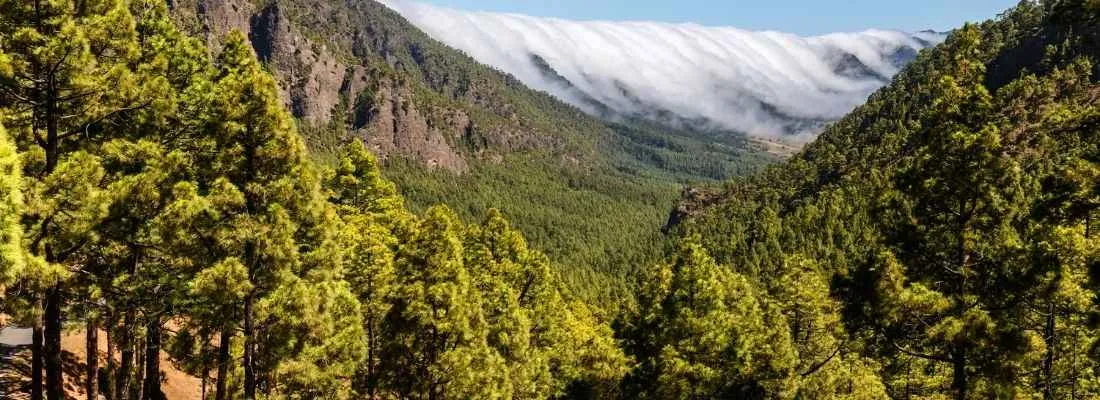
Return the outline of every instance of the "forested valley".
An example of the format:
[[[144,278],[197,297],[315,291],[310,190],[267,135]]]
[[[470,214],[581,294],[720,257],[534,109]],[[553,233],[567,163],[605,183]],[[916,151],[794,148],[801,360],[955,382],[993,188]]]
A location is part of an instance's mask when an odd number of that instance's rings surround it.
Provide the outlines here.
[[[620,161],[587,169],[546,169],[538,155],[524,154],[479,166],[481,175],[453,175],[380,159],[362,139],[294,117],[276,78],[244,31],[230,33],[212,50],[161,0],[0,0],[0,322],[32,329],[33,342],[24,354],[0,353],[0,398],[164,399],[170,370],[193,378],[201,399],[1081,399],[1100,398],[1100,128],[1100,2],[1093,0],[1026,0],[987,22],[959,27],[943,44],[922,53],[887,86],[788,160],[772,165],[767,155],[734,153],[641,124],[616,126],[593,139],[578,139],[591,121],[578,117],[553,160],[586,154]],[[630,227],[584,225],[585,237],[557,237],[544,219],[567,212],[517,209],[541,192],[587,185],[613,189],[558,198],[579,221],[586,207],[604,221],[636,222]],[[497,209],[477,209],[495,194],[473,193],[467,202],[444,181],[452,178],[474,191],[516,189],[499,195],[556,249],[547,256]],[[682,183],[702,175],[663,228],[641,224]],[[61,339],[78,332],[87,357],[77,364]],[[418,200],[450,204],[412,205],[395,182],[420,189]],[[649,169],[634,152],[663,155],[662,169]],[[577,111],[538,97],[555,118]],[[599,252],[562,255],[591,243]],[[661,142],[662,153],[640,142]]]

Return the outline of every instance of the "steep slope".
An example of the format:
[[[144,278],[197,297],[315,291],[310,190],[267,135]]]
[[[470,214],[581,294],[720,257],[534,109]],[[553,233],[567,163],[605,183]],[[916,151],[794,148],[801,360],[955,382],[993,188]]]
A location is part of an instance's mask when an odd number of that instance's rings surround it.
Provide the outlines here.
[[[766,144],[738,135],[699,134],[631,120],[608,124],[504,74],[434,40],[387,7],[374,1],[310,0],[303,1],[183,0],[170,2],[176,21],[215,47],[231,29],[246,31],[254,48],[279,81],[284,101],[297,118],[315,156],[326,159],[350,139],[359,138],[383,158],[387,175],[394,179],[415,210],[422,211],[433,204],[446,203],[469,221],[483,218],[484,209],[499,208],[560,265],[567,278],[584,292],[615,300],[624,280],[617,277],[654,258],[662,240],[656,232],[683,183],[725,179],[752,171],[777,159]]]
[[[818,393],[821,388],[854,397],[853,386],[866,398],[1092,398],[1099,393],[1085,382],[1096,380],[1095,351],[1100,335],[1092,321],[1100,307],[1100,250],[1096,216],[1100,201],[1100,70],[1093,61],[1100,55],[1100,2],[1082,0],[1024,2],[992,21],[959,29],[941,46],[924,53],[864,105],[834,125],[793,159],[754,177],[734,180],[721,188],[691,190],[670,218],[670,228],[683,242],[669,264],[642,278],[662,283],[642,291],[639,311],[626,318],[620,333],[642,365],[627,382],[642,393],[675,391],[677,382],[694,382],[700,390]],[[711,337],[720,322],[707,319],[718,305],[701,300],[737,290],[760,304],[763,321],[786,328],[762,333],[752,326],[732,327],[737,343],[694,350],[682,344]],[[757,362],[757,369],[711,361],[706,351],[739,351],[735,344],[757,340],[775,343],[776,358]],[[676,285],[719,264],[730,282],[748,281],[751,289],[718,283],[699,294],[684,295]],[[719,371],[704,377],[690,375],[707,367]],[[684,330],[674,330],[683,321],[699,321]]]

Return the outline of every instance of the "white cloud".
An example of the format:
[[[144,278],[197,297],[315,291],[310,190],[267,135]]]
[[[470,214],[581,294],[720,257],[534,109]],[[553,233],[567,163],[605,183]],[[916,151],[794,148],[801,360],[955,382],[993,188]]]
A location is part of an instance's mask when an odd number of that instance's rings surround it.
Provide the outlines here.
[[[806,37],[777,32],[754,32],[740,29],[651,22],[576,21],[511,14],[463,11],[403,0],[379,0],[437,40],[461,50],[479,61],[511,74],[529,86],[547,92],[589,111],[594,111],[583,97],[594,99],[623,114],[641,114],[664,109],[690,120],[704,120],[716,127],[772,138],[783,134],[812,135],[799,121],[836,120],[857,106],[885,83],[880,77],[891,77],[898,72],[898,62],[892,58],[902,49],[920,50],[929,42],[941,41],[941,36],[877,30]],[[534,63],[532,55],[538,55],[574,88],[550,78]],[[843,63],[854,64],[859,73],[841,73],[837,66]]]

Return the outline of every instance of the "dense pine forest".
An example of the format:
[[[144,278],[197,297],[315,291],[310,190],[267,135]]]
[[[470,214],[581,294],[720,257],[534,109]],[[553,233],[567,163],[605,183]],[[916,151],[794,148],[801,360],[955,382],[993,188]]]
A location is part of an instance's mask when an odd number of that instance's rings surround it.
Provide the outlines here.
[[[989,22],[957,28],[944,44],[924,52],[891,83],[789,160],[753,174],[769,157],[743,151],[741,139],[700,138],[639,123],[559,127],[572,132],[545,152],[503,156],[500,164],[472,160],[467,175],[425,168],[397,156],[383,162],[366,140],[337,134],[345,129],[295,117],[263,52],[244,32],[231,32],[211,47],[163,0],[0,0],[0,320],[34,330],[24,373],[0,394],[33,399],[163,399],[170,369],[195,378],[203,399],[573,399],[1084,399],[1100,397],[1100,138],[1100,2],[1093,0],[1026,0]],[[547,130],[575,109],[519,94],[522,120],[539,117],[539,104],[553,110],[547,120],[523,122]],[[578,159],[608,147],[618,154],[597,168],[545,168],[544,159]],[[453,82],[422,69],[427,101],[451,104],[458,97],[438,94]],[[678,183],[707,176],[710,186],[690,191],[661,234]],[[76,368],[62,338],[80,334],[88,357]],[[378,64],[376,79],[388,82],[404,64]],[[555,248],[548,255],[524,239],[528,230]],[[496,198],[511,208],[504,212],[483,206]],[[556,218],[581,224],[559,233]],[[528,221],[514,228],[505,213]],[[596,251],[562,255],[591,244]],[[489,104],[507,108],[508,98]]]
[[[849,398],[1007,398],[1081,399],[1098,397],[1100,252],[1095,211],[1100,204],[1100,91],[1094,59],[1100,49],[1099,3],[1095,1],[1024,1],[995,20],[958,29],[938,48],[924,53],[888,86],[785,164],[754,177],[731,181],[699,216],[678,227],[680,247],[668,263],[644,277],[637,312],[625,320],[619,332],[637,365],[626,379],[626,387],[654,398],[796,397]]]

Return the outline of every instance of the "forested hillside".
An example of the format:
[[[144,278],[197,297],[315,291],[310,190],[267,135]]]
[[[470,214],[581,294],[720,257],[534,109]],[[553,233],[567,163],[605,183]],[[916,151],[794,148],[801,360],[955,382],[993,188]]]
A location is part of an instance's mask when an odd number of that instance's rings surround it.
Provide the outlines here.
[[[215,56],[175,27],[163,2],[108,0],[30,2],[0,0],[0,115],[7,132],[0,136],[0,289],[0,313],[19,326],[33,327],[32,360],[19,390],[34,399],[61,399],[74,391],[63,379],[74,374],[60,340],[65,331],[83,329],[92,355],[102,333],[108,344],[103,362],[95,356],[79,367],[83,397],[161,399],[162,358],[201,379],[204,395],[213,398],[550,398],[573,392],[612,393],[628,364],[600,310],[574,298],[544,255],[532,249],[498,212],[489,210],[481,224],[465,224],[444,205],[417,215],[406,209],[393,184],[381,177],[375,157],[357,140],[338,153],[332,168],[314,163],[291,115],[282,104],[275,80],[260,64],[244,34],[228,33]]]
[[[1100,333],[1095,322],[1100,313],[1100,244],[1096,211],[1100,204],[1100,86],[1096,61],[1100,52],[1099,3],[1093,0],[1054,0],[1023,3],[994,20],[957,29],[941,47],[925,52],[886,87],[790,161],[751,178],[733,180],[722,189],[682,205],[671,229],[680,239],[679,249],[668,262],[643,276],[638,308],[622,318],[618,331],[628,353],[639,363],[624,381],[629,398],[1018,398],[1079,399],[1100,397]]]
[[[587,297],[612,306],[626,294],[623,278],[634,274],[632,266],[649,264],[658,258],[662,240],[656,232],[684,184],[722,180],[752,172],[778,159],[766,145],[737,134],[684,131],[639,121],[608,124],[516,80],[434,40],[387,7],[372,0],[276,0],[259,2],[242,0],[185,0],[170,2],[173,19],[215,49],[233,28],[247,33],[263,64],[275,74],[285,103],[299,121],[314,158],[330,164],[339,148],[352,139],[364,140],[371,151],[381,156],[383,170],[396,184],[412,209],[421,213],[436,204],[447,204],[465,221],[483,220],[489,208],[498,208],[549,256],[571,285]]]

